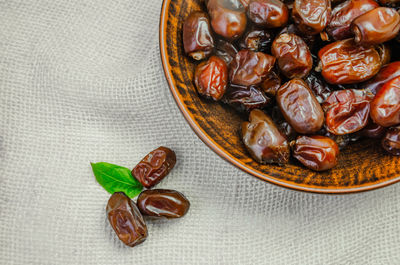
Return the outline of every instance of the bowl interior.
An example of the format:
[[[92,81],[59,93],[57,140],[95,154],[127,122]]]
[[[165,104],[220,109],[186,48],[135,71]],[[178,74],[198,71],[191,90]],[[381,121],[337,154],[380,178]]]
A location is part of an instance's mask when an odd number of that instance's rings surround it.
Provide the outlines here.
[[[200,0],[185,1],[181,0],[164,0],[161,13],[160,28],[160,49],[164,70],[172,93],[181,111],[198,136],[213,150],[228,161],[258,178],[286,187],[306,191],[324,193],[344,193],[362,191],[385,186],[400,180],[400,158],[386,154],[381,148],[378,142],[367,139],[353,144],[341,152],[338,166],[329,171],[318,173],[305,168],[292,159],[290,163],[284,166],[258,164],[249,156],[239,137],[239,131],[240,125],[247,117],[238,113],[225,105],[201,98],[197,93],[192,81],[195,63],[185,55],[182,46],[182,28],[183,22],[190,12],[202,9]]]

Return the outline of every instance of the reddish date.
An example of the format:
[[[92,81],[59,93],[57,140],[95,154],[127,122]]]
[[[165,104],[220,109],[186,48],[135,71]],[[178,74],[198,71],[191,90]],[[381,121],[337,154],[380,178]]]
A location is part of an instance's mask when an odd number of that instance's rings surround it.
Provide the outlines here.
[[[371,103],[371,117],[374,122],[384,127],[389,127],[395,125],[400,124],[400,76],[387,82],[379,91],[374,98]]]
[[[316,72],[312,71],[305,79],[305,80],[307,84],[314,94],[318,102],[321,104],[329,97],[332,92],[332,90],[327,83],[323,80],[321,76],[319,76]]]
[[[355,42],[364,45],[373,45],[385,42],[395,38],[398,33],[400,29],[400,15],[394,9],[385,7],[380,7],[372,10],[358,17],[352,22],[351,29],[355,36]]]
[[[159,218],[166,218],[170,219],[183,217],[188,211],[190,206],[190,202],[188,200],[183,194],[175,190],[157,189],[152,190],[146,190],[142,192],[139,196],[137,200],[137,204],[140,211],[143,215],[148,216]]]
[[[203,12],[192,12],[185,21],[183,27],[183,39],[184,49],[186,53],[191,57],[196,60],[202,60],[210,55],[214,47],[214,43],[213,38],[211,32],[209,20],[207,15]]]
[[[248,49],[256,52],[260,52],[269,53],[273,39],[273,33],[268,30],[260,30],[256,29],[248,32],[244,37],[239,46],[243,49]]]
[[[399,156],[400,154],[400,126],[395,126],[397,127],[392,127],[388,129],[385,135],[382,140],[382,147],[388,152],[393,155]]]
[[[320,60],[320,66],[322,70],[321,74],[328,83],[333,84],[352,84],[364,81],[372,77],[377,74],[381,66],[381,57],[374,47],[365,47],[357,44],[351,39],[346,39],[329,44],[322,48],[318,53]]]
[[[288,9],[285,4],[278,0],[251,0],[248,5],[247,14],[250,20],[254,22],[256,25],[267,28],[276,28],[284,26],[287,22],[289,17],[289,13]]]
[[[302,136],[298,137],[293,147],[293,156],[301,162],[305,166],[313,170],[318,171],[323,171],[328,170],[336,166],[339,153],[339,149],[335,141],[327,137],[318,135],[312,136]]]
[[[236,109],[241,112],[248,112],[255,108],[260,109],[265,107],[269,104],[271,100],[264,93],[254,86],[249,87],[231,84],[224,97],[222,101],[230,105]]]
[[[336,135],[342,135],[352,133],[362,129],[368,124],[370,109],[370,102],[374,96],[366,90],[345,89],[333,92],[322,105],[326,113],[326,126],[328,131]]]
[[[214,31],[219,35],[223,37],[228,40],[234,40],[238,38],[242,35],[246,28],[247,21],[245,9],[241,2],[238,0],[207,0],[207,7],[211,20],[211,25]]]
[[[327,33],[335,40],[340,40],[350,38],[354,35],[353,34],[350,29],[352,21],[359,16],[379,6],[374,0],[348,0],[336,6],[332,11],[332,15],[329,24],[326,29]]]
[[[274,97],[281,84],[281,80],[280,76],[276,73],[277,72],[273,70],[269,72],[264,80],[260,85],[260,86],[267,95]]]
[[[290,154],[289,146],[285,137],[278,129],[270,117],[260,110],[252,110],[249,116],[249,122],[242,123],[242,139],[246,148],[252,157],[258,162],[263,164],[272,163],[284,164],[288,162]]]
[[[295,130],[299,133],[305,134],[314,133],[322,128],[324,121],[324,113],[313,93],[305,82],[301,79],[292,79],[279,88],[276,97],[277,103],[284,117]]]
[[[196,87],[199,94],[208,98],[211,98],[216,101],[220,100],[223,96],[226,90],[228,79],[228,69],[225,61],[220,58],[216,56],[211,56],[208,61],[200,63],[196,68],[195,72],[194,81]]]
[[[235,46],[228,42],[220,39],[216,41],[216,48],[215,53],[219,58],[223,59],[228,66],[229,66],[235,57],[237,52],[238,52]]]
[[[380,55],[381,59],[381,65],[385,65],[389,63],[390,63],[391,59],[391,49],[388,44],[380,44],[374,47],[376,48],[376,49]]]
[[[230,70],[229,74],[231,82],[235,84],[247,86],[260,84],[267,75],[275,64],[275,59],[273,56],[259,52],[255,52],[248,50],[242,50],[237,53],[235,58],[232,62],[230,66]]]
[[[278,65],[281,71],[284,75],[290,79],[295,78],[302,78],[306,76],[310,71],[312,67],[312,59],[311,54],[307,46],[303,40],[298,36],[294,34],[288,34],[284,33],[279,35],[274,41],[272,45],[272,54],[276,57],[278,61]]]
[[[154,186],[162,180],[172,169],[175,165],[176,161],[176,156],[174,151],[166,147],[161,146],[151,152],[142,159],[135,167],[132,171],[132,175],[146,188],[150,188]]]
[[[396,61],[398,62],[393,62],[386,65],[381,68],[377,75],[360,86],[360,88],[366,89],[370,91],[374,94],[378,94],[377,93],[384,84],[390,80],[398,76],[400,76],[400,61]]]
[[[108,218],[110,224],[120,240],[127,246],[133,247],[143,242],[148,237],[147,227],[140,212],[137,207],[128,196],[121,192],[117,192],[112,195],[109,200],[107,206],[106,211]]]
[[[317,41],[317,39],[316,35],[313,35],[305,34],[298,29],[294,24],[291,24],[286,26],[279,32],[278,36],[281,34],[287,33],[288,34],[294,34],[302,38],[302,39],[307,45],[310,50],[314,47]]]
[[[292,16],[295,23],[301,31],[305,34],[309,34],[314,35],[319,33],[323,31],[327,25],[330,19],[331,11],[331,5],[330,0],[295,0],[293,5]]]

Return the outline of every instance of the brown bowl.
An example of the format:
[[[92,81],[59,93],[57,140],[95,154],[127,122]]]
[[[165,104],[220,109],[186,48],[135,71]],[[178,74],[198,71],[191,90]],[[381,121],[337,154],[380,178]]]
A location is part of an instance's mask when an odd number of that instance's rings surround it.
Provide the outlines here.
[[[396,182],[400,180],[400,157],[395,157],[387,154],[383,151],[378,143],[367,139],[353,144],[341,152],[338,165],[332,170],[320,173],[309,170],[294,161],[284,166],[258,164],[250,157],[240,139],[239,130],[241,122],[246,118],[236,112],[232,109],[220,103],[213,102],[199,97],[193,84],[193,77],[194,63],[184,53],[182,45],[182,27],[184,20],[190,12],[201,9],[200,0],[163,0],[160,23],[160,47],[163,66],[169,86],[178,106],[191,127],[201,139],[205,143],[218,154],[237,167],[263,180],[285,187],[304,191],[322,193],[347,193],[363,191],[379,188]]]

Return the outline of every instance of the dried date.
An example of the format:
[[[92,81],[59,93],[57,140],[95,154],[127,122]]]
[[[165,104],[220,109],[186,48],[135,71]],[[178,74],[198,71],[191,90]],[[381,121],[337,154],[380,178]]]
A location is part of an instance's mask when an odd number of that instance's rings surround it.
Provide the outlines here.
[[[184,49],[186,53],[191,57],[196,60],[201,60],[209,56],[213,50],[214,46],[214,41],[212,36],[211,31],[209,20],[207,15],[203,12],[196,11],[190,14],[184,23],[183,28],[183,39]]]
[[[124,244],[128,246],[133,247],[143,242],[147,238],[148,234],[147,227],[140,212],[137,207],[128,196],[121,192],[117,192],[112,195],[109,200],[107,206],[106,211],[108,218],[110,224],[113,229],[118,237]]]
[[[254,22],[256,25],[267,28],[276,28],[281,27],[287,24],[289,16],[289,11],[285,4],[278,0],[251,0],[248,5],[247,14],[250,20]]]
[[[386,65],[382,67],[376,76],[364,83],[360,85],[360,88],[366,89],[370,91],[374,94],[376,95],[377,93],[385,83],[398,76],[400,76],[400,61],[396,61],[398,62],[393,62]]]
[[[242,139],[246,148],[252,157],[258,162],[263,164],[272,163],[284,164],[288,162],[290,154],[289,146],[285,136],[278,129],[270,117],[260,110],[252,110],[249,116],[249,122],[242,123]]]
[[[166,218],[170,219],[183,217],[188,211],[190,206],[190,202],[188,200],[183,194],[179,192],[174,190],[160,189],[155,189],[151,190],[146,190],[142,192],[139,196],[137,200],[137,204],[140,211],[143,215],[158,218]]]
[[[385,135],[382,140],[382,147],[388,152],[393,155],[399,156],[400,154],[400,126],[395,126],[397,127],[392,127],[388,129]]]
[[[330,19],[331,13],[331,5],[330,0],[295,0],[293,5],[292,16],[295,23],[301,31],[305,34],[309,34],[314,35],[319,33],[323,31],[327,25]]]
[[[322,136],[318,135],[312,136],[299,136],[293,146],[293,156],[301,162],[305,166],[313,170],[318,171],[324,171],[332,168],[337,165],[337,160],[339,153],[339,149],[335,141],[327,137]]]
[[[176,161],[176,156],[174,151],[166,147],[161,146],[151,152],[142,159],[135,167],[132,171],[132,175],[146,188],[150,188],[154,186],[162,180],[172,169],[175,165]]]
[[[324,121],[324,113],[313,93],[305,82],[301,79],[292,79],[279,88],[276,97],[277,103],[285,119],[298,133],[306,134],[315,133],[322,128]]]
[[[267,96],[255,86],[251,86],[249,87],[231,84],[224,97],[222,101],[225,103],[230,105],[236,109],[241,112],[248,112],[254,109],[261,109],[267,106],[271,101],[269,97]]]
[[[223,96],[226,90],[228,79],[228,69],[225,61],[220,58],[216,56],[211,56],[208,61],[200,63],[195,70],[194,82],[198,92],[201,95],[208,98],[211,98],[216,101],[220,100]]]

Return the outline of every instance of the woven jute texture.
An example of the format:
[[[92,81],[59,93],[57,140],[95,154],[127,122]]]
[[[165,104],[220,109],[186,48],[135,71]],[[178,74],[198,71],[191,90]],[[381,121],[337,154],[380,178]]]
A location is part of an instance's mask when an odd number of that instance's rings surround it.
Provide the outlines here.
[[[128,265],[137,264],[311,264],[400,264],[400,184],[361,194],[335,196],[310,194],[288,190],[259,180],[239,170],[219,157],[201,142],[188,126],[170,94],[162,69],[158,46],[158,26],[161,0],[0,0],[0,264],[42,265],[65,264]],[[165,145],[177,151],[177,166],[158,187],[175,189],[184,193],[192,203],[189,213],[178,221],[148,221],[149,237],[145,243],[135,248],[126,247],[118,241],[106,219],[105,208],[109,195],[94,179],[89,162],[105,161],[132,168],[146,153],[161,145]]]

